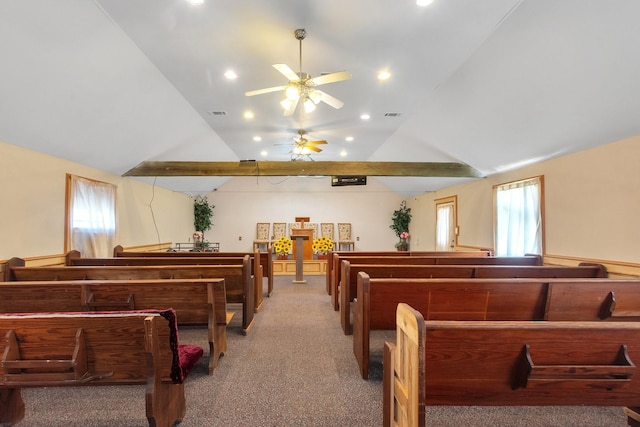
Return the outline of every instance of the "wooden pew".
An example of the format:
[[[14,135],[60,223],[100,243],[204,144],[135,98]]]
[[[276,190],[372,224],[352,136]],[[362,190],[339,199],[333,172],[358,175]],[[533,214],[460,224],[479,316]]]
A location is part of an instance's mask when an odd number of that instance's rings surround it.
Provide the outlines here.
[[[470,251],[381,251],[340,251],[330,250],[327,255],[326,288],[327,293],[331,296],[332,290],[333,277],[340,268],[340,256],[349,257],[353,256],[360,257],[375,257],[390,256],[394,257],[403,256],[445,256],[454,257],[458,256],[463,257],[484,257],[491,256],[492,252],[488,250]]]
[[[110,310],[145,310],[171,307],[176,313],[179,326],[186,325],[207,326],[209,349],[209,375],[212,375],[221,356],[227,353],[227,326],[234,313],[227,311],[224,279],[162,279],[158,280],[104,280],[0,282],[0,313],[15,313],[72,312]]]
[[[267,277],[268,287],[268,296],[271,296],[273,289],[274,274],[273,267],[273,251],[272,247],[268,247],[267,252],[261,252],[257,250],[253,252],[179,252],[175,251],[159,252],[125,251],[121,245],[117,245],[113,251],[113,257],[141,257],[139,256],[152,257],[157,256],[162,257],[166,256],[185,257],[217,257],[240,256],[249,255],[261,261],[259,263],[262,267],[262,277]]]
[[[430,425],[424,414],[426,405],[477,406],[550,406],[554,405],[589,406],[640,406],[640,379],[635,364],[640,358],[640,322],[615,323],[607,322],[453,321],[426,321],[420,312],[405,304],[399,304],[397,311],[397,344],[384,343],[383,426],[423,426]]]
[[[397,265],[371,264],[354,264],[345,259],[341,263],[341,273],[342,283],[339,290],[340,301],[339,305],[341,325],[345,334],[351,334],[351,305],[357,289],[357,273],[362,271],[368,274],[370,278],[501,278],[557,278],[561,277],[582,278],[607,277],[607,268],[600,264],[587,263],[576,266],[526,266],[504,265]]]
[[[357,295],[353,308],[353,345],[354,353],[362,378],[368,379],[370,359],[370,330],[393,330],[396,326],[395,322],[396,308],[399,303],[409,303],[422,313],[426,319],[449,320],[543,320],[548,288],[547,279],[468,279],[372,278],[362,271],[358,275]]]
[[[58,266],[26,267],[24,260],[17,258],[10,259],[5,266],[5,281],[41,281],[70,280],[123,280],[146,279],[186,279],[209,278],[224,278],[228,304],[242,304],[242,323],[243,333],[247,334],[253,326],[255,308],[254,307],[254,294],[253,282],[251,278],[251,264],[248,254],[244,259],[242,265],[187,265],[179,266],[175,265],[149,266],[80,266],[76,267]]]
[[[147,384],[146,395],[146,414],[150,426],[170,427],[184,419],[186,411],[184,380],[204,351],[196,346],[181,346],[177,340],[175,314],[171,309],[162,311],[142,312],[68,313],[0,315],[0,352],[2,359],[0,366],[0,425],[14,425],[24,418],[25,406],[20,390],[26,387],[86,386],[136,384]]]
[[[197,257],[189,257],[153,256],[149,257],[145,256],[133,257],[134,256],[103,258],[82,258],[80,252],[73,250],[66,254],[65,259],[65,265],[70,266],[138,266],[171,265],[242,265],[247,254],[235,256]],[[255,262],[255,256],[250,257],[250,262],[254,284],[254,295],[255,311],[258,312],[262,309],[263,301],[263,288],[262,269],[259,263]]]
[[[331,293],[332,303],[335,311],[339,311],[339,293],[342,280],[340,264],[344,259],[355,264],[376,264],[431,265],[469,264],[480,265],[542,265],[542,257],[538,255],[529,255],[521,257],[505,257],[481,256],[475,255],[467,257],[462,255],[464,252],[451,252],[458,254],[454,256],[443,255],[437,256],[431,255],[393,256],[389,255],[385,256],[355,256],[334,254],[334,264],[336,264],[336,269],[332,276]],[[470,252],[475,254],[483,252]],[[439,252],[446,254],[449,252]]]

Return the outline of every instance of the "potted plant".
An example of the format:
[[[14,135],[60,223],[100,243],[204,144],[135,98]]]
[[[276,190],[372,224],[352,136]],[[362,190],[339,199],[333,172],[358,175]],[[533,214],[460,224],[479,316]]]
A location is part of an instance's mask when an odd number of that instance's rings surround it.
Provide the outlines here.
[[[288,259],[288,255],[292,248],[292,242],[290,238],[286,236],[282,236],[273,243],[273,249],[276,254],[278,259]]]
[[[409,235],[409,226],[412,217],[411,212],[411,208],[406,207],[406,200],[403,200],[400,205],[400,208],[394,211],[392,217],[392,223],[390,227],[399,239],[399,242],[395,245],[398,250],[409,250],[409,245],[408,241]]]
[[[194,200],[194,227],[196,231],[200,233],[200,241],[204,243],[204,231],[209,230],[213,224],[212,225],[213,210],[215,206],[209,203],[207,197],[198,196]],[[195,239],[195,233],[194,235],[194,241]]]
[[[313,241],[312,249],[319,259],[326,259],[327,257],[328,251],[332,249],[334,245],[334,243],[330,238],[326,236],[321,236],[323,237],[318,238]]]

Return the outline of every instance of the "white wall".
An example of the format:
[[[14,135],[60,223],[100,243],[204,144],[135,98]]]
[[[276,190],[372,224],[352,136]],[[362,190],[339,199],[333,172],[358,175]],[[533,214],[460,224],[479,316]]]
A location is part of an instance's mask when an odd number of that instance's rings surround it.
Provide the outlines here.
[[[54,157],[0,142],[0,193],[2,197],[0,212],[0,260],[15,257],[23,258],[59,254],[64,254],[65,182],[68,173],[117,185],[117,229],[116,242],[125,246],[150,244],[160,242],[174,241],[193,231],[193,205],[188,196],[152,186],[129,178],[125,178]]]
[[[458,199],[458,221],[460,226],[459,245],[477,247],[493,247],[493,213],[492,190],[494,185],[544,174],[545,186],[545,231],[546,255],[617,261],[636,263],[640,262],[640,180],[640,136],[543,162],[462,185],[424,195],[408,201],[408,205],[420,212],[420,220],[412,222],[412,249],[432,250],[435,244],[435,199],[456,195]]]
[[[205,232],[206,240],[220,242],[222,251],[246,251],[252,249],[252,242],[256,235],[256,222],[294,222],[296,216],[309,216],[311,222],[334,222],[337,240],[337,222],[352,222],[353,237],[355,241],[355,248],[361,250],[395,250],[394,245],[397,239],[390,228],[392,212],[400,207],[401,197],[373,178],[369,177],[366,186],[331,187],[330,177],[234,177],[214,192],[208,194],[209,201],[215,205],[212,231]]]

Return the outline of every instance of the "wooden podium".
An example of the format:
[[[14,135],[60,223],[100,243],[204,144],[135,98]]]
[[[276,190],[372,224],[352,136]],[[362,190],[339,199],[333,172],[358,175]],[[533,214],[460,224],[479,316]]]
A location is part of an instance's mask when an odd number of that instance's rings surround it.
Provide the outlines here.
[[[313,229],[307,229],[297,228],[291,230],[291,238],[293,242],[293,248],[292,250],[294,259],[297,259],[297,246],[299,239],[296,239],[296,236],[302,236],[306,238],[302,242],[302,259],[307,260],[313,259]]]
[[[304,228],[304,224],[310,221],[310,217],[295,217],[295,221],[300,223],[301,228],[291,229],[291,238],[293,242],[293,246],[292,250],[294,259],[298,258],[297,257],[297,253],[296,247],[298,239],[295,239],[295,236],[306,236],[306,239],[302,240],[303,244],[302,257],[303,260],[313,260],[313,230],[311,229]]]

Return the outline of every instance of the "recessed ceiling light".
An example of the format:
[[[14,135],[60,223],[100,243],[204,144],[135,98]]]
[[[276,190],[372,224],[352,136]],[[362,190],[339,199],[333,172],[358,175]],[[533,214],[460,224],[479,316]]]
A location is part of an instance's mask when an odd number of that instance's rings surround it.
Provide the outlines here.
[[[204,0],[187,0],[187,2],[193,5],[200,5],[204,4]]]
[[[350,136],[348,136],[344,139],[349,142],[350,142],[354,140],[354,137]]]
[[[340,153],[341,158],[342,157],[346,157],[348,153],[347,152],[346,150],[342,150]]]
[[[233,70],[227,70],[224,74],[225,77],[230,80],[234,80],[237,79],[238,76],[237,75]]]
[[[262,150],[260,154],[263,156],[263,157],[268,155],[268,152],[266,150]]]
[[[366,114],[363,114],[359,117],[363,120],[367,120],[370,119],[370,115],[365,113]]]
[[[435,0],[416,0],[416,4],[419,6],[427,6],[431,4]]]
[[[254,136],[253,139],[253,141],[258,142],[259,142],[263,139],[259,136]]]
[[[384,81],[388,80],[391,76],[390,72],[386,70],[384,70],[379,73],[377,77],[379,81]]]
[[[247,120],[252,120],[254,118],[254,114],[253,112],[248,110],[244,112],[243,117]]]

